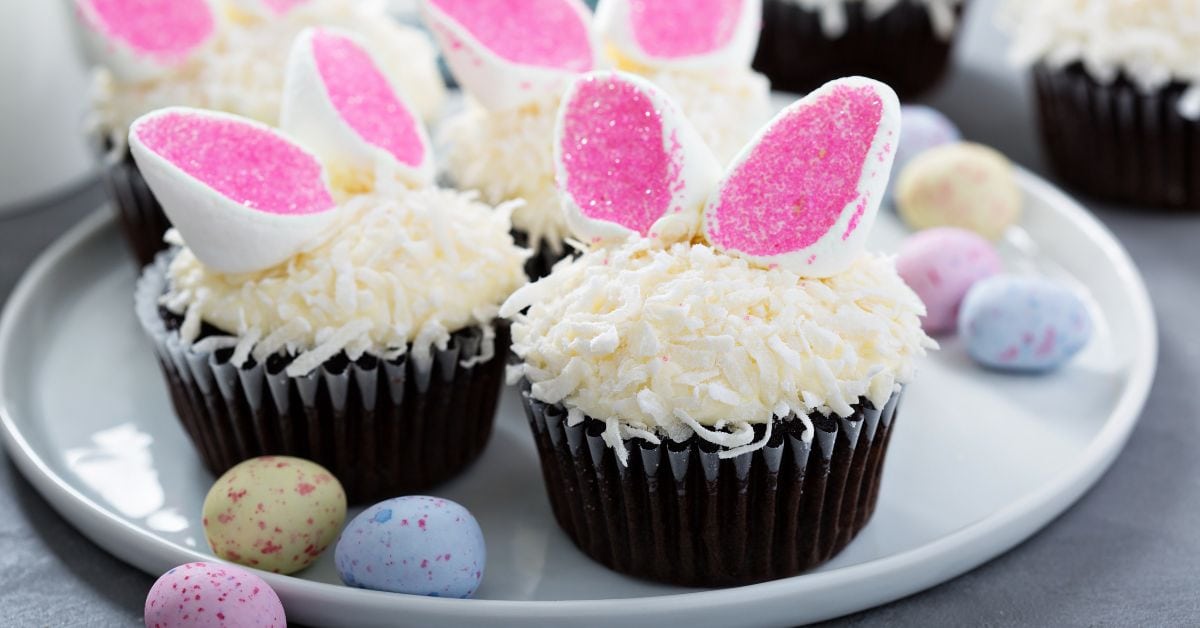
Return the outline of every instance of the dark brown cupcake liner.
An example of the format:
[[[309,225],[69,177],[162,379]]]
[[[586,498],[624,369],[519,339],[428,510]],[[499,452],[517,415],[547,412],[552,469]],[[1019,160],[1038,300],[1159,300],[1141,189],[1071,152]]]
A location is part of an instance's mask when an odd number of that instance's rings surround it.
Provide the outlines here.
[[[161,206],[150,189],[127,148],[114,148],[111,142],[98,142],[102,155],[102,177],[116,209],[122,232],[131,251],[140,267],[152,264],[158,252],[167,249],[162,238],[171,225]]]
[[[455,332],[445,350],[435,350],[431,366],[425,369],[406,355],[391,362],[368,356],[350,362],[343,353],[303,377],[288,377],[284,371],[290,360],[280,356],[238,368],[229,362],[231,350],[203,351],[183,344],[177,330],[179,319],[157,305],[166,287],[166,267],[173,253],[165,252],[143,272],[137,286],[136,311],[143,328],[153,342],[177,416],[207,468],[217,476],[243,460],[262,455],[290,455],[311,460],[328,468],[341,482],[351,503],[361,503],[424,491],[460,473],[481,454],[491,434],[509,343],[507,322],[496,321],[493,359],[466,367],[463,361],[479,354],[481,343],[486,342],[481,327]]]
[[[685,442],[665,441],[657,446],[641,439],[627,439],[628,465],[622,465],[603,439],[605,423],[587,418],[572,427],[562,406],[544,404],[529,396],[529,382],[522,382],[526,411],[536,440],[550,503],[558,524],[584,553],[610,568],[636,577],[685,586],[723,586],[742,585],[796,575],[829,560],[846,546],[866,524],[875,510],[881,473],[901,393],[894,394],[881,410],[862,402],[847,419],[811,415],[814,436],[806,441],[802,420],[778,420],[768,444],[759,450],[720,460],[717,447],[694,436]]]
[[[557,253],[547,240],[543,240],[538,243],[537,249],[533,249],[533,255],[526,261],[525,271],[531,282],[535,281],[548,275],[555,264],[564,259],[575,256],[576,252],[566,243],[561,243],[561,248]],[[514,228],[512,235],[517,246],[531,248],[528,233]]]
[[[867,76],[889,84],[903,100],[912,99],[936,84],[946,72],[954,39],[942,39],[934,32],[927,7],[912,0],[902,0],[887,12],[872,19],[867,17],[863,1],[842,3],[848,20],[844,35],[829,39],[822,29],[820,11],[803,9],[799,4],[785,0],[765,0],[762,33],[753,67],[770,78],[773,89],[806,93],[833,79],[855,75]]]
[[[1033,68],[1038,104],[1039,125],[1048,160],[1055,174],[1073,188],[1099,200],[1184,211],[1200,210],[1200,121],[1189,120],[1179,115],[1179,102],[1188,87],[1177,83],[1147,94],[1123,76],[1108,84],[1098,82],[1079,63],[1056,70],[1040,63]]]

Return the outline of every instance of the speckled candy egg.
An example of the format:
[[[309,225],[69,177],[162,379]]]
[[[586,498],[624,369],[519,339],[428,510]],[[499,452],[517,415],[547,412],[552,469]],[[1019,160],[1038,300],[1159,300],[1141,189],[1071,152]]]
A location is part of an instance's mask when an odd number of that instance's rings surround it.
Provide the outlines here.
[[[930,148],[961,140],[961,133],[951,120],[938,110],[922,105],[902,105],[901,110],[901,138],[895,154],[893,173],[898,173],[914,158]],[[889,183],[887,193],[889,197],[893,195],[897,177],[893,176]]]
[[[905,240],[896,258],[896,268],[901,277],[917,294],[926,306],[927,313],[922,319],[922,325],[926,332],[933,334],[953,331],[957,324],[959,307],[969,288],[979,280],[1000,273],[1003,268],[1001,259],[990,242],[973,232],[953,227],[940,227],[919,232]]]
[[[486,554],[483,535],[475,519],[465,508],[454,502],[433,497],[409,496],[387,500],[368,508],[352,520],[339,538],[335,552],[336,566],[341,578],[347,585],[361,588],[429,596],[463,598],[470,597],[478,588],[483,576]]]
[[[1087,344],[1092,332],[1092,324],[1089,313],[1083,301],[1075,291],[1045,278],[999,275],[978,282],[971,288],[962,304],[959,319],[959,331],[972,357],[983,365],[1002,370],[1037,372],[1052,370],[1064,364]]]
[[[285,628],[287,624],[283,607],[277,594],[259,577],[241,568],[208,562],[195,562],[179,566],[162,575],[154,584],[147,597],[144,610],[144,620],[147,628],[211,627],[216,628],[254,627],[265,628],[270,627]]]
[[[292,573],[310,565],[334,540],[346,516],[346,498],[341,485],[331,473],[317,464],[297,458],[265,456],[244,461],[223,474],[210,490],[203,505],[203,523],[208,541],[217,556],[230,561],[277,573]]]
[[[993,149],[979,144],[957,142],[932,148],[915,157],[899,174],[896,186],[897,208],[903,220],[915,230],[941,226],[953,226],[971,230],[991,240],[999,239],[1007,228],[1016,223],[1020,216],[1022,197],[1011,161]]]

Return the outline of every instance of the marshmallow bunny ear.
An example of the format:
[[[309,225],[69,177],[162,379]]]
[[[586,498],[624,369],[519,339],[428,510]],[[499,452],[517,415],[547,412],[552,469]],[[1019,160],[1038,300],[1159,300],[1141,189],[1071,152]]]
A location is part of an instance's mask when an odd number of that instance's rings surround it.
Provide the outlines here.
[[[653,66],[667,64],[679,67],[749,67],[755,53],[761,28],[762,0],[691,0],[684,2],[665,0],[600,0],[596,15],[597,28],[606,42],[615,47],[619,53],[639,64]]]
[[[590,11],[578,0],[421,0],[422,12],[456,78],[481,105],[492,110],[515,108],[548,94],[558,95],[574,75],[592,70],[598,65],[597,47],[590,26]]]
[[[217,17],[208,0],[76,0],[77,12],[83,25],[84,39],[87,46],[113,73],[126,80],[141,80],[155,77],[185,62],[214,39],[217,32]]]
[[[623,73],[601,72],[582,76],[570,86],[559,112],[555,138],[556,174],[569,226],[579,238],[590,241],[628,237],[632,233],[654,237],[663,219],[678,215],[689,220],[692,228],[698,223],[699,211],[721,172],[717,161],[696,131],[661,90],[644,79]]]
[[[288,62],[280,128],[313,150],[339,175],[350,172],[373,173],[378,162],[387,164],[406,181],[418,185],[432,184],[435,174],[428,136],[420,121],[362,43],[353,35],[338,30],[321,28],[305,30],[296,38]]]
[[[221,272],[234,273],[261,270],[283,262],[301,250],[330,226],[336,214],[334,201],[328,187],[324,170],[317,158],[266,125],[232,115],[185,108],[171,108],[149,113],[135,121],[130,130],[130,148],[138,166],[174,226],[179,230],[196,256],[206,265]]]
[[[766,265],[777,265],[811,277],[826,277],[844,270],[862,250],[887,183],[899,138],[900,107],[895,93],[887,86],[871,79],[852,77],[830,82],[784,110],[735,159],[724,179],[705,207],[705,235],[714,248]]]

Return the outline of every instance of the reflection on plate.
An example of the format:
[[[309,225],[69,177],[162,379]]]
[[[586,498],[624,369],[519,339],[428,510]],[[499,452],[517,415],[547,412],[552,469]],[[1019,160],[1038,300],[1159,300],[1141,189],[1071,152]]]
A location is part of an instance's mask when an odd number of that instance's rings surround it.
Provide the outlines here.
[[[1068,506],[1099,477],[1123,446],[1145,399],[1153,373],[1157,338],[1147,294],[1127,255],[1107,231],[1069,199],[1030,174],[1019,176],[1028,201],[1022,228],[1027,237],[1001,247],[1010,266],[1068,278],[1089,290],[1099,327],[1094,341],[1067,369],[1046,377],[1007,376],[975,368],[956,339],[947,339],[910,388],[889,455],[877,513],[862,534],[836,559],[811,574],[749,587],[701,592],[637,581],[611,572],[585,558],[555,526],[543,490],[532,441],[515,393],[505,392],[495,435],[483,458],[464,475],[435,492],[468,506],[478,516],[489,544],[489,564],[479,599],[460,601],[378,593],[340,587],[329,553],[298,577],[264,575],[285,601],[291,620],[311,624],[381,625],[486,622],[490,625],[652,625],[796,624],[864,609],[935,585],[989,559],[1022,541]],[[199,523],[200,506],[210,481],[172,415],[151,349],[134,320],[131,303],[134,275],[107,210],[82,223],[45,254],[11,298],[0,328],[0,405],[6,441],[15,461],[41,492],[86,535],[125,560],[155,575],[178,563],[208,557]],[[889,212],[882,212],[872,247],[893,251],[906,232]]]

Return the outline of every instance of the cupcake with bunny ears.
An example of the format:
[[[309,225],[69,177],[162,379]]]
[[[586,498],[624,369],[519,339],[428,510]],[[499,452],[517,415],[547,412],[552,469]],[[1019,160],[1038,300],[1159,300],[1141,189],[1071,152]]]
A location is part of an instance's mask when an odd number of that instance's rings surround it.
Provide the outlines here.
[[[899,104],[889,87],[865,78],[849,78],[828,84],[779,113],[724,170],[668,96],[648,82],[624,73],[596,73],[577,80],[566,95],[556,129],[556,167],[568,225],[590,247],[578,258],[558,264],[550,275],[515,292],[500,312],[512,319],[514,360],[509,380],[521,385],[554,515],[560,526],[585,553],[613,569],[639,577],[689,586],[739,585],[793,575],[832,558],[865,526],[875,507],[883,465],[903,387],[913,380],[917,360],[935,345],[920,329],[924,306],[898,275],[890,258],[864,252],[899,140]]]
[[[169,224],[127,151],[126,140],[131,123],[145,113],[165,107],[184,106],[229,112],[273,125],[279,122],[287,55],[295,36],[307,27],[326,26],[353,31],[368,42],[384,61],[380,68],[407,93],[420,117],[430,122],[441,112],[445,91],[431,40],[417,29],[402,25],[387,15],[385,5],[379,0],[75,0],[85,40],[97,64],[93,97],[92,130],[106,153],[105,176],[131,246],[140,264],[149,263],[164,246],[162,236]]]
[[[635,73],[653,82],[675,101],[722,164],[728,164],[770,117],[768,78],[750,69],[762,26],[762,0],[711,0],[704,2],[666,2],[654,0],[601,0],[597,5],[596,22],[607,56],[618,69]]]
[[[526,269],[531,277],[544,276],[552,265],[569,253],[565,241],[568,233],[554,185],[553,130],[561,97],[568,83],[578,74],[598,68],[599,56],[591,28],[590,11],[578,0],[528,0],[480,3],[473,0],[421,0],[422,13],[453,74],[469,98],[465,110],[443,121],[440,138],[446,171],[453,184],[462,189],[477,190],[485,201],[493,204],[520,198],[524,203],[514,210],[512,219],[517,238],[535,252]]]
[[[209,469],[218,474],[245,459],[270,453],[311,459],[333,471],[355,502],[427,489],[459,472],[480,454],[490,434],[508,343],[508,324],[495,318],[502,300],[525,282],[523,268],[528,252],[513,244],[508,206],[493,209],[469,194],[433,188],[433,156],[418,116],[357,36],[329,28],[302,32],[290,52],[280,130],[233,114],[183,108],[157,110],[134,121],[128,136],[133,155],[176,230],[167,236],[179,248],[163,253],[144,272],[137,286],[136,313],[156,349],[178,416]]]

